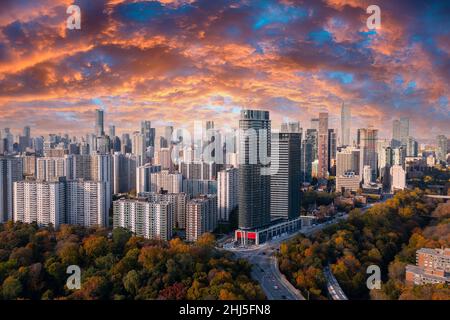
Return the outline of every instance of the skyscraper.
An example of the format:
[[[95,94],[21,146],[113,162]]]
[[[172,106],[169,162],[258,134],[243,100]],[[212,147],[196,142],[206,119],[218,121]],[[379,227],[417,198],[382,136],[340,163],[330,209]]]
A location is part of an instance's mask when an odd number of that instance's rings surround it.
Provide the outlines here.
[[[238,203],[238,168],[229,168],[218,172],[218,181],[217,179],[218,189],[217,191],[218,195],[218,219],[224,221],[228,221],[230,213],[237,207]]]
[[[377,162],[378,158],[377,153],[377,148],[378,130],[373,128],[361,128],[363,129],[358,129],[357,134],[357,141],[358,147],[362,152],[363,161],[363,166],[367,165],[370,166],[372,173],[372,180],[376,180],[377,166]]]
[[[300,202],[299,195],[300,190],[301,158],[301,133],[297,132],[278,132],[272,134],[272,150],[278,150],[278,153],[272,155],[272,166],[273,172],[271,176],[271,201],[271,216],[275,218],[293,218],[298,217],[300,212],[299,207]]]
[[[302,150],[301,173],[301,182],[310,182],[312,177],[312,164],[317,158],[317,129],[307,129],[306,132],[305,139],[302,143]]]
[[[13,182],[19,181],[23,179],[23,159],[19,157],[0,157],[0,223],[8,221],[13,219],[13,204],[14,199]]]
[[[335,166],[337,147],[337,135],[335,129],[329,129],[328,132],[328,171],[333,177],[335,174]]]
[[[246,109],[241,111],[239,125],[240,132],[239,139],[239,152],[240,156],[239,173],[239,228],[244,229],[250,229],[264,226],[270,223],[270,174],[267,155],[271,155],[271,123],[268,111]]]
[[[95,133],[97,137],[103,136],[104,134],[104,111],[100,109],[98,109],[96,110],[95,129]]]
[[[147,161],[146,152],[145,140],[145,136],[139,132],[134,132],[132,138],[132,153],[137,156],[137,166],[141,166],[148,162]]]
[[[393,121],[392,138],[392,146],[393,148],[398,147],[402,145],[406,145],[407,144],[407,140],[409,136],[409,118],[403,117],[398,120],[397,119]]]
[[[151,125],[151,121],[143,120],[145,121],[141,121],[141,134],[145,135],[144,136],[145,144],[146,148],[150,147],[154,147],[155,133],[155,128],[152,128]]]
[[[446,136],[444,135],[438,135],[437,138],[437,150],[436,155],[437,161],[444,162],[448,161],[447,160],[448,144],[448,140]]]
[[[340,145],[343,146],[347,146],[351,145],[350,133],[351,131],[351,110],[349,106],[343,103],[341,109],[341,138]]]
[[[132,190],[136,188],[136,156],[131,154],[123,154],[119,152],[115,152],[112,158],[113,160],[113,192],[114,194],[130,192]]]
[[[318,143],[318,178],[328,178],[328,113],[322,111],[319,115],[319,120]]]

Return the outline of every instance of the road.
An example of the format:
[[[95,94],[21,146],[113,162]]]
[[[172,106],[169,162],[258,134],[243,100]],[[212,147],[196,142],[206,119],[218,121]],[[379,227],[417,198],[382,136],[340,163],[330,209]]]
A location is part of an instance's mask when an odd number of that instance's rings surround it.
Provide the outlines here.
[[[327,282],[327,289],[333,300],[348,300],[347,296],[344,293],[336,279],[332,273],[330,268],[328,266],[324,268],[324,274],[326,278]]]
[[[308,236],[331,225],[347,219],[349,215],[345,214],[330,221],[304,228],[294,233],[278,238],[270,240],[261,246],[250,248],[241,248],[223,247],[221,249],[233,252],[240,258],[246,259],[253,265],[252,276],[256,281],[258,281],[269,300],[306,300],[303,296],[285,277],[279,270],[277,260],[274,254],[279,248],[281,243],[301,234]],[[343,297],[347,298],[334,277],[330,271],[331,277],[335,280],[330,282],[332,288],[336,293],[337,297]],[[363,213],[373,205],[368,205],[362,209]],[[221,244],[225,243],[226,236],[220,240]]]
[[[252,272],[252,276],[261,286],[266,295],[269,300],[305,300],[301,294],[285,277],[279,270],[277,260],[273,253],[279,248],[279,242],[275,243],[267,244],[266,245],[252,250],[232,250],[239,258],[245,259],[253,265]]]

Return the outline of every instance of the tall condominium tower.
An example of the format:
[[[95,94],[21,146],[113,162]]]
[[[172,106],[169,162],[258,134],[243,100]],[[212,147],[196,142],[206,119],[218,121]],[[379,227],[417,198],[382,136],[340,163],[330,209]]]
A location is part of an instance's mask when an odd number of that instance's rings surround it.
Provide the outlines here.
[[[317,158],[317,129],[307,129],[306,132],[305,139],[302,143],[302,149],[301,172],[301,182],[310,182],[312,177],[312,164]]]
[[[219,220],[225,221],[229,221],[229,217],[231,212],[237,207],[238,203],[238,168],[229,168],[218,172],[217,186],[218,200],[218,216]]]
[[[102,181],[88,181],[80,179],[66,182],[66,222],[69,224],[76,224],[88,227],[98,226],[107,227],[109,223],[109,211],[111,203],[111,186],[108,182]]]
[[[398,147],[402,145],[406,145],[407,144],[407,140],[409,136],[409,118],[403,117],[402,118],[394,120],[393,122],[392,137],[392,147]]]
[[[27,223],[35,222],[40,226],[47,226],[51,224],[58,229],[60,224],[65,223],[65,183],[62,181],[54,181],[50,182],[44,181],[33,181],[23,180],[14,183],[14,221],[21,221]]]
[[[445,162],[447,161],[446,156],[447,158],[448,146],[448,140],[446,136],[444,135],[440,135],[438,136],[437,137],[437,148],[436,157],[438,161]]]
[[[351,110],[349,106],[343,103],[341,109],[341,138],[340,145],[344,146],[348,146],[351,145],[350,133],[351,131]]]
[[[270,174],[267,156],[271,154],[271,123],[268,111],[246,109],[241,111],[239,125],[240,132],[239,139],[239,152],[240,156],[239,173],[239,228],[244,229],[252,229],[264,226],[270,223]]]
[[[147,163],[146,151],[145,140],[145,136],[139,132],[134,132],[132,138],[132,152],[137,158],[137,162],[138,166],[141,166]]]
[[[333,177],[335,174],[335,166],[337,147],[337,134],[335,130],[336,129],[329,129],[328,132],[328,171]]]
[[[141,121],[141,134],[144,135],[145,145],[147,147],[154,147],[155,133],[155,128],[152,128],[151,125],[151,121],[143,120],[145,121]]]
[[[104,134],[104,111],[100,109],[97,109],[96,111],[95,128],[95,132],[96,136],[103,136]]]
[[[13,219],[13,205],[14,201],[13,182],[19,181],[23,179],[23,159],[19,157],[0,157],[0,223],[8,221]]]
[[[123,154],[119,152],[115,152],[112,157],[113,161],[113,192],[114,194],[130,192],[132,190],[136,188],[136,156],[131,154]]]
[[[275,218],[286,218],[291,219],[299,216],[299,206],[300,202],[299,195],[300,188],[301,160],[301,133],[297,132],[281,132],[279,133],[272,133],[272,150],[278,150],[277,154],[272,154],[272,168],[273,172],[271,176],[271,216]]]
[[[372,179],[375,180],[377,171],[377,162],[378,158],[377,153],[377,148],[378,130],[373,128],[361,128],[363,129],[358,129],[357,134],[357,143],[362,152],[363,160],[363,166],[367,165],[370,166],[372,173]]]
[[[318,143],[318,178],[327,178],[328,174],[328,113],[322,112],[319,115],[319,120]]]
[[[203,195],[188,201],[186,208],[186,240],[192,242],[197,240],[203,234],[207,232],[213,232],[217,225],[217,195]]]
[[[120,227],[128,229],[137,235],[150,239],[156,239],[168,241],[172,238],[173,212],[173,205],[168,201],[163,200],[159,201],[150,201],[147,199],[121,199],[113,202],[113,224],[114,228]]]

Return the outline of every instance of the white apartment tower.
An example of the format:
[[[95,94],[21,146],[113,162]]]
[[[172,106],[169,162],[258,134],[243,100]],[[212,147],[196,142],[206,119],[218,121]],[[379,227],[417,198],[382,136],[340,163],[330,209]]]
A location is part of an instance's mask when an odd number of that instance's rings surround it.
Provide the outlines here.
[[[22,180],[14,183],[14,221],[21,221],[27,223],[35,222],[40,226],[47,226],[51,223],[55,228],[59,228],[60,224],[65,223],[65,185],[63,181],[34,181]]]
[[[66,188],[66,197],[67,223],[81,225],[87,227],[100,226],[107,227],[109,223],[108,221],[111,197],[110,183],[103,181],[88,181],[79,179],[77,180],[67,181]]]
[[[169,240],[172,238],[172,229],[173,207],[171,203],[167,201],[149,201],[146,199],[122,199],[113,202],[113,222],[114,228],[120,227],[128,229],[137,235],[150,239]]]
[[[238,168],[229,168],[218,172],[217,186],[218,206],[218,219],[222,221],[229,221],[229,216],[232,211],[238,206]]]

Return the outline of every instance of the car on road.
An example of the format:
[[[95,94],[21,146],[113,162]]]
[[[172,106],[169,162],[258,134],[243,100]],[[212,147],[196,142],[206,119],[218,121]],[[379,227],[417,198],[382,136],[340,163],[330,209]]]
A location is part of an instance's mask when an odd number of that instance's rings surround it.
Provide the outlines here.
[[[276,285],[274,285],[274,289],[277,290],[280,288]]]

